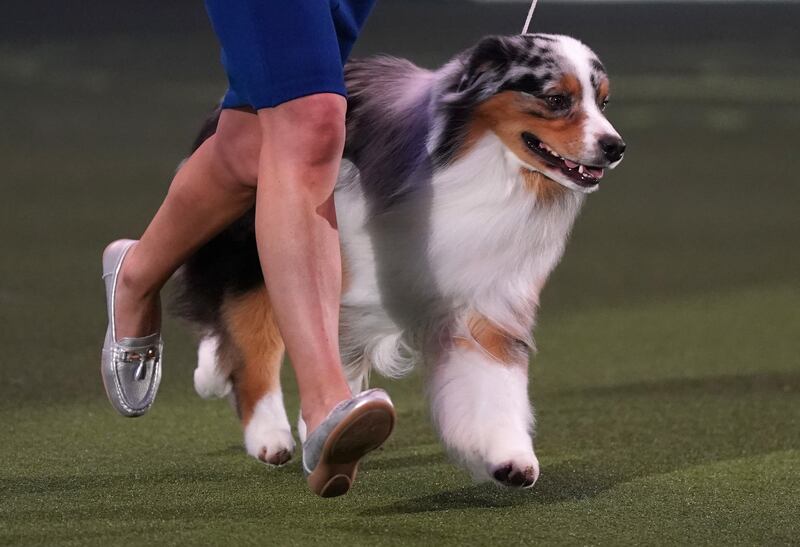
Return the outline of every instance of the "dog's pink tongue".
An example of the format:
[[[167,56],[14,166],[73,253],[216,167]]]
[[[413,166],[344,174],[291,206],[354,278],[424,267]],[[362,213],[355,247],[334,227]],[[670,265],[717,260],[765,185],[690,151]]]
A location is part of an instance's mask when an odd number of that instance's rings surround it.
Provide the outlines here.
[[[563,161],[568,168],[572,169],[578,166],[578,163],[571,161],[567,159],[564,159]]]
[[[604,170],[601,168],[593,168],[587,167],[586,169],[588,173],[592,176],[597,179],[601,179],[602,178],[604,174]]]

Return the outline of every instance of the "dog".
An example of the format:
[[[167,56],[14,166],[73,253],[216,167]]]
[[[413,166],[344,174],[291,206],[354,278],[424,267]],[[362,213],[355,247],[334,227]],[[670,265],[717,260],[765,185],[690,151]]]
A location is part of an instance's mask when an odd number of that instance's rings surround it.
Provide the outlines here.
[[[603,113],[609,97],[609,81],[603,63],[580,41],[563,35],[488,36],[435,71],[423,69],[408,61],[383,55],[349,62],[344,70],[348,91],[347,138],[335,194],[342,253],[343,287],[340,317],[340,347],[346,375],[354,393],[364,389],[370,370],[397,379],[418,365],[424,367],[432,419],[447,450],[479,480],[493,480],[508,487],[532,487],[540,472],[533,444],[533,412],[528,393],[528,362],[534,347],[532,335],[541,289],[562,256],[568,236],[586,196],[598,188],[605,169],[614,167],[622,160],[626,145]],[[180,313],[201,329],[194,388],[203,398],[231,396],[242,422],[246,452],[267,463],[279,465],[289,460],[295,445],[282,400],[279,372],[285,350],[270,305],[258,259],[252,210],[194,254],[181,269]],[[215,131],[216,115],[202,129],[196,147]],[[305,427],[301,420],[298,428],[302,440]]]

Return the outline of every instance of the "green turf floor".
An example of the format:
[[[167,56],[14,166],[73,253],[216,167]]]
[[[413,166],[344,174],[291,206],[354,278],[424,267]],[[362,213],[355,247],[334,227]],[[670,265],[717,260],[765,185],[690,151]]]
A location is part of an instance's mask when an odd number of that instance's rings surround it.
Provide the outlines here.
[[[449,463],[428,422],[419,376],[386,383],[400,411],[397,431],[383,450],[367,459],[351,495],[324,501],[307,492],[298,463],[272,470],[245,456],[237,423],[225,401],[203,402],[192,393],[193,341],[183,324],[167,321],[166,369],[158,403],[144,419],[118,419],[106,402],[97,369],[99,348],[105,326],[98,256],[108,239],[139,234],[162,197],[172,170],[185,151],[204,112],[224,87],[210,36],[203,26],[178,33],[125,31],[89,36],[62,35],[49,41],[0,40],[0,371],[0,545],[313,544],[381,545],[800,544],[800,156],[800,71],[797,42],[783,43],[766,33],[758,51],[736,42],[716,42],[682,49],[644,40],[634,49],[599,41],[614,78],[614,103],[608,112],[630,145],[627,159],[587,202],[563,261],[546,290],[536,337],[540,352],[531,365],[541,476],[533,491],[515,492],[479,483]],[[470,19],[459,38],[407,43],[374,30],[365,39],[367,51],[387,45],[427,63],[442,59],[444,50],[475,38],[478,24]],[[290,373],[285,375],[290,415],[296,415],[297,403]],[[377,25],[402,19],[384,10],[376,14]]]

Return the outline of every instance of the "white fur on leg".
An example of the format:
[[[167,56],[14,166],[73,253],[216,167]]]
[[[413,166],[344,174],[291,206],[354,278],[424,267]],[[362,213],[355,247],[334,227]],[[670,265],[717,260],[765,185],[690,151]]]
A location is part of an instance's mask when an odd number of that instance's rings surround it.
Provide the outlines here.
[[[497,362],[478,350],[453,347],[443,355],[432,374],[430,385],[431,408],[434,419],[444,443],[473,473],[476,479],[491,479],[496,471],[505,467],[514,473],[527,472],[535,481],[539,473],[539,464],[533,449],[532,437],[533,415],[527,392],[527,370],[524,364],[512,365]]]
[[[256,405],[252,416],[244,429],[244,441],[246,450],[248,454],[267,463],[279,465],[287,462],[290,458],[295,446],[287,416],[283,404],[282,393],[279,387],[262,397]]]
[[[201,340],[198,347],[198,361],[197,366],[194,372],[194,382],[195,390],[202,399],[220,398],[224,397],[230,393],[232,385],[228,375],[220,371],[217,365],[217,357],[218,339],[214,336],[208,336]]]
[[[348,377],[348,385],[353,396],[357,395],[366,389],[367,389],[367,379],[365,373],[358,373],[351,377]]]
[[[299,413],[298,420],[297,424],[298,434],[301,444],[305,443],[307,436],[307,427],[305,422],[302,417],[302,413]]]

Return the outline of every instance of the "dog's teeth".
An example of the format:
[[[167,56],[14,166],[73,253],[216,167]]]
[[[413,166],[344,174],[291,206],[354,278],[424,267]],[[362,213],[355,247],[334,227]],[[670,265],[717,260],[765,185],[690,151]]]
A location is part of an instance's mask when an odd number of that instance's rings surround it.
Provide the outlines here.
[[[553,156],[559,158],[561,158],[561,156],[551,148],[545,144],[541,142],[540,142],[539,146]]]
[[[578,172],[581,174],[586,174],[586,168],[582,165],[581,164],[578,168]]]

